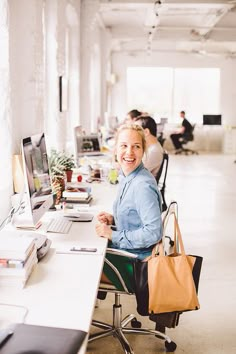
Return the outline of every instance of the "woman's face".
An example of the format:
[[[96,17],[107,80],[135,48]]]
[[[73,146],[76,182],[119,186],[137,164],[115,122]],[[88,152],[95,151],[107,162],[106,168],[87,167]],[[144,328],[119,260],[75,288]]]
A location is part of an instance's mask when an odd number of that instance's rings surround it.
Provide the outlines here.
[[[143,154],[144,153],[142,143],[142,139],[140,135],[137,131],[129,129],[125,129],[120,132],[118,137],[116,149],[116,153],[118,162],[123,172],[126,176],[136,169],[140,164],[142,160]]]

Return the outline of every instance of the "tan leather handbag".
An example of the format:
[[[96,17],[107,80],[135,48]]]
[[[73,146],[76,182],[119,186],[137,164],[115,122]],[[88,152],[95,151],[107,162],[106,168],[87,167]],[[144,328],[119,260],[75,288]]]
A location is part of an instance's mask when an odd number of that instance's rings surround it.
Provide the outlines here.
[[[193,277],[193,269],[197,256],[186,255],[185,252],[181,234],[175,212],[174,214],[174,225],[175,235],[174,252],[168,256],[164,254],[163,242],[159,244],[159,255],[156,255],[154,249],[151,257],[148,261],[148,277],[149,299],[149,313],[156,313],[154,314],[178,311],[196,310],[200,308],[195,283]],[[179,248],[180,253],[176,252]]]

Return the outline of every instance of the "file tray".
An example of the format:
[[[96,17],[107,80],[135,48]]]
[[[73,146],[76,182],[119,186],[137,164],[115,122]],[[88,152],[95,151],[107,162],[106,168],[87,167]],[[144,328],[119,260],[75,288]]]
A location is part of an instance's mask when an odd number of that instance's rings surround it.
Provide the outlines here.
[[[82,345],[83,341],[87,334],[86,332],[78,330],[60,328],[40,326],[35,325],[21,324],[16,324],[13,330],[14,333],[5,341],[4,341],[0,347],[1,354],[20,354],[24,353],[39,354],[77,354],[79,350]]]

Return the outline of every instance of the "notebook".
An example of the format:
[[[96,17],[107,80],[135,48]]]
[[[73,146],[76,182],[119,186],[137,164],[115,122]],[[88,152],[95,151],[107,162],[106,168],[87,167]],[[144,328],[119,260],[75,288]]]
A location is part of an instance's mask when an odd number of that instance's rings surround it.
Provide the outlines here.
[[[21,354],[25,353],[36,354],[77,354],[80,348],[87,333],[83,331],[70,329],[66,329],[53,327],[49,327],[33,325],[21,324],[17,324],[14,329],[14,333],[5,341],[4,341],[0,347],[1,354]]]

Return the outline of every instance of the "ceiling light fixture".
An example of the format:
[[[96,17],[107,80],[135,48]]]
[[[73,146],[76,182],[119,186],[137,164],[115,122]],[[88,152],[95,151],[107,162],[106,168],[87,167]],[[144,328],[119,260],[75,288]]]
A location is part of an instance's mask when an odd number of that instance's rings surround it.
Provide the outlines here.
[[[155,1],[154,6],[154,12],[156,16],[160,16],[158,14],[158,10],[162,4],[160,0],[156,0],[158,1]]]

